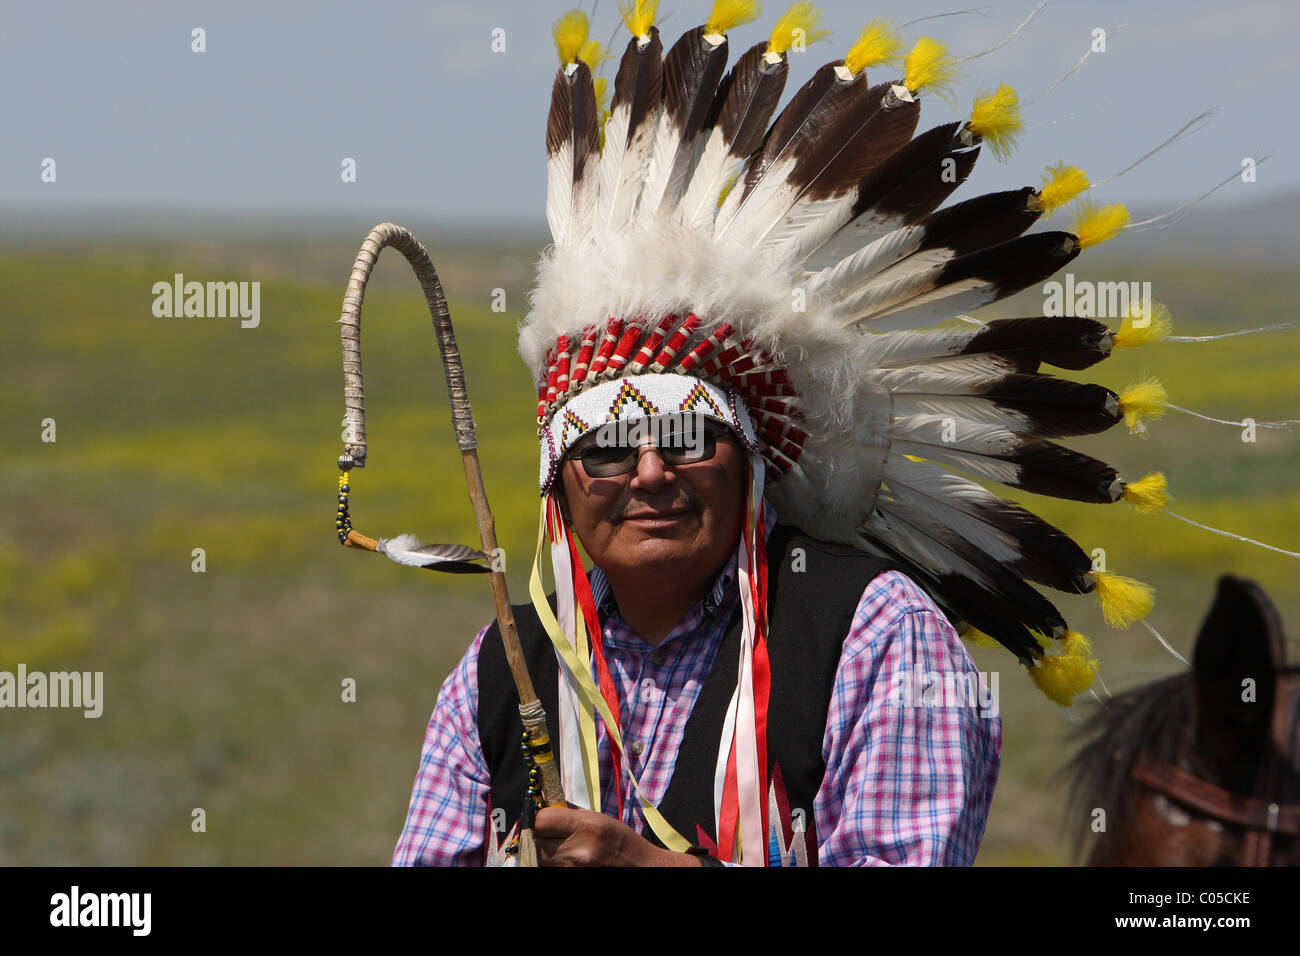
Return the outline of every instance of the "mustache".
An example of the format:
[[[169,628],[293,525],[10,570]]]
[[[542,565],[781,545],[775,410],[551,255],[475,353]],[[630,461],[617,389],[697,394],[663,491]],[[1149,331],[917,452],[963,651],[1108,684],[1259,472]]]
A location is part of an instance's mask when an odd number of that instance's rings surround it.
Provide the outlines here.
[[[659,512],[675,509],[699,510],[699,497],[682,488],[677,494],[661,501],[636,497],[630,498],[619,505],[607,516],[610,523],[617,524],[626,520],[629,511],[639,512],[644,510]]]

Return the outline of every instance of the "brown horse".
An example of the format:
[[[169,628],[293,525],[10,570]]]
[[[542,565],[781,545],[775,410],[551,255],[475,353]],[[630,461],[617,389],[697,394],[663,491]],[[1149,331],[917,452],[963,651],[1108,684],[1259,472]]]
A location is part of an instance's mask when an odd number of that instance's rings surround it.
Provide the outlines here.
[[[1088,853],[1088,865],[1233,866],[1300,866],[1300,669],[1285,667],[1285,638],[1277,610],[1255,582],[1224,575],[1197,639],[1191,671],[1130,690],[1110,700],[1086,722],[1082,732],[1091,738],[1062,772],[1072,780],[1071,818],[1077,827],[1074,847],[1076,858]]]

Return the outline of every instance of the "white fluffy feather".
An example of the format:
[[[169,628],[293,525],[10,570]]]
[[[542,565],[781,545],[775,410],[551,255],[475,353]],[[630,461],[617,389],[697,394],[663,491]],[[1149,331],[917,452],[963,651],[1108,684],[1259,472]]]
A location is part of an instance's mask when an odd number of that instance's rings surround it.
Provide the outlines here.
[[[529,313],[519,339],[520,354],[539,382],[544,378],[546,352],[561,334],[577,338],[588,325],[603,326],[610,316],[658,318],[669,313],[695,311],[705,328],[726,320],[761,347],[787,356],[793,364],[791,372],[809,420],[828,419],[844,428],[853,420],[853,404],[860,385],[861,335],[834,322],[825,302],[803,290],[789,261],[745,244],[713,239],[708,230],[658,218],[621,234],[598,229],[587,244],[550,247],[542,257]]]

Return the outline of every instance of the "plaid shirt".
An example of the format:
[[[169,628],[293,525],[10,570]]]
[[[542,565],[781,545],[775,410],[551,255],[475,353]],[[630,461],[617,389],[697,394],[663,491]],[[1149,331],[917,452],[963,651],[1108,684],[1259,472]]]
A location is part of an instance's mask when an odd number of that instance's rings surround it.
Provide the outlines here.
[[[1001,722],[996,706],[980,708],[973,694],[934,698],[945,687],[987,689],[959,638],[930,598],[905,575],[890,570],[877,576],[864,590],[845,641],[831,696],[822,754],[827,769],[813,806],[820,865],[971,865],[983,835],[1000,764]],[[716,578],[712,592],[656,647],[649,646],[618,617],[609,584],[598,568],[589,573],[609,667],[619,695],[625,758],[648,799],[658,804],[667,790],[686,723],[739,600],[735,558]],[[491,779],[481,751],[477,723],[477,660],[485,627],[441,690],[429,724],[405,826],[394,851],[393,865],[481,865],[484,859],[485,801]],[[601,720],[597,720],[604,814],[618,816],[608,743]],[[624,773],[622,822],[640,833],[646,824],[638,801]]]

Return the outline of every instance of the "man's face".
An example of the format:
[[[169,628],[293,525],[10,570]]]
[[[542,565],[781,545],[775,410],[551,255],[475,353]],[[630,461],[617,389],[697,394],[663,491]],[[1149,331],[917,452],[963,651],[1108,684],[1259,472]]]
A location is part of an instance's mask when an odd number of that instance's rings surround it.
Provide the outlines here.
[[[725,426],[711,421],[705,426],[719,435],[712,458],[679,465],[666,462],[651,435],[632,443],[639,444],[635,471],[614,477],[590,478],[582,463],[567,455],[560,468],[564,502],[573,529],[590,557],[607,574],[615,577],[638,570],[660,571],[663,580],[681,580],[699,585],[712,577],[735,550],[742,526],[748,468],[747,455],[732,432]],[[568,454],[573,456],[607,439],[595,431],[576,442]]]

